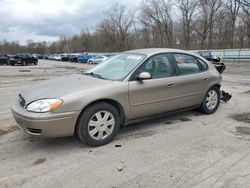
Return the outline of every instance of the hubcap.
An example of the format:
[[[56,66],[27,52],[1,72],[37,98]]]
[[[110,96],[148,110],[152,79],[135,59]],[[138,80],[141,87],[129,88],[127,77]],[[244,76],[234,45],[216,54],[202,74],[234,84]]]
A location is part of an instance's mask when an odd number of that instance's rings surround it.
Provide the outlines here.
[[[206,100],[206,106],[209,110],[213,110],[217,105],[218,101],[218,95],[216,91],[214,90],[210,90],[207,95]]]
[[[96,140],[103,140],[111,135],[113,131],[115,123],[115,120],[113,114],[108,111],[99,111],[93,115],[88,124],[88,133],[91,137],[92,138]]]

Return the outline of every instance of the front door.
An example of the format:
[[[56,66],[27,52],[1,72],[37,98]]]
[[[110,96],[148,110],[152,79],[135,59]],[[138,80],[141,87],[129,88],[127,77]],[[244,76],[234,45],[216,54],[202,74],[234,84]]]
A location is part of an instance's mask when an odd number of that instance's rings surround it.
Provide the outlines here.
[[[138,118],[146,116],[160,113],[171,110],[176,109],[176,100],[175,100],[178,95],[175,90],[175,78],[176,80],[175,73],[173,64],[171,61],[171,56],[168,54],[160,54],[152,57],[148,60],[141,66],[138,69],[134,74],[131,81],[129,81],[129,96],[131,112],[131,118]],[[142,72],[147,72],[151,74],[152,78],[147,80],[140,81],[136,80],[136,75],[138,75]]]

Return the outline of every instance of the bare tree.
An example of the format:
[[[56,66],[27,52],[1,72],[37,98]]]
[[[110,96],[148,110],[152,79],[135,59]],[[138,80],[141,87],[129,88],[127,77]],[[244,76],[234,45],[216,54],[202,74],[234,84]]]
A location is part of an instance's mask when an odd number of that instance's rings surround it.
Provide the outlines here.
[[[204,49],[205,45],[205,41],[206,41],[208,37],[208,48],[212,48],[213,46],[213,33],[214,19],[216,15],[217,11],[218,12],[222,5],[222,0],[199,0],[200,12],[200,19],[197,20],[197,24],[198,23],[194,28],[196,32],[197,32],[201,39],[200,40],[200,45],[201,49]]]
[[[158,42],[157,43],[159,44],[155,44],[156,46],[161,47],[172,47],[174,43],[173,30],[173,22],[171,12],[172,8],[172,4],[173,5],[171,1],[159,0],[148,0],[150,1],[143,0],[141,6],[141,17],[140,19],[142,24],[146,27],[147,27],[150,32],[151,30],[153,40]]]
[[[179,0],[178,5],[179,9],[181,10],[182,18],[182,34],[185,48],[188,49],[190,48],[190,46],[192,35],[193,15],[194,17],[195,10],[198,4],[198,1],[194,0]]]
[[[105,18],[103,19],[99,25],[98,30],[99,32],[103,34],[103,42],[112,49],[116,51],[119,50],[124,50],[128,49],[128,46],[129,32],[134,22],[134,14],[128,11],[124,5],[116,4],[114,4],[105,14]]]
[[[229,19],[230,31],[229,29],[230,35],[230,42],[229,47],[231,47],[231,49],[234,45],[234,41],[235,27],[236,22],[239,11],[240,5],[238,1],[234,0],[228,0],[226,4],[226,7],[229,13]]]
[[[243,12],[244,20],[243,18],[246,29],[246,35],[248,39],[248,47],[250,47],[250,4],[249,0],[237,0],[241,6],[241,8]]]

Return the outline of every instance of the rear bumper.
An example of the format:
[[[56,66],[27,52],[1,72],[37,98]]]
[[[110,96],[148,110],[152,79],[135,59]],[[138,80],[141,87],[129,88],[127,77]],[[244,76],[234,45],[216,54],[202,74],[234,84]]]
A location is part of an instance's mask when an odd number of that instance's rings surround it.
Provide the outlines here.
[[[72,112],[56,113],[52,112],[42,113],[34,113],[26,111],[18,102],[17,102],[12,105],[12,106],[11,110],[16,121],[18,125],[18,127],[25,131],[26,133],[37,136],[48,137],[57,137],[70,136],[74,134],[75,126],[78,116],[81,113],[77,111]]]

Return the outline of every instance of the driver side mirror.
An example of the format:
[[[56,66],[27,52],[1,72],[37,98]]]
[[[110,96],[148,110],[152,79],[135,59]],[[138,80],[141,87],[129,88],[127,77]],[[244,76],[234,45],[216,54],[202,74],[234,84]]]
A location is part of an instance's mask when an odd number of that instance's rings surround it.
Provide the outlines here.
[[[145,80],[153,78],[152,77],[150,73],[148,72],[142,72],[138,75],[137,79],[140,80]]]

